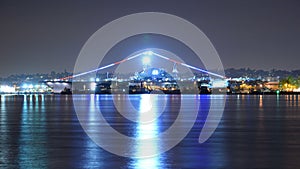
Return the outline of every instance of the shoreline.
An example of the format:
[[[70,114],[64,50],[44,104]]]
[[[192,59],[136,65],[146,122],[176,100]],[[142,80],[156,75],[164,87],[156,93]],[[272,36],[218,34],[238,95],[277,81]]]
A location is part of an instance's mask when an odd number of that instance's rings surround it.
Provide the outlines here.
[[[214,93],[200,93],[196,94],[190,93],[162,93],[160,94],[169,95],[300,95],[300,92],[282,92],[278,93],[274,92],[254,93],[223,93],[218,92]],[[115,95],[113,94],[122,95],[135,95],[152,94],[150,93],[83,93],[85,92],[79,93],[75,93],[69,94],[71,93],[66,94],[58,93],[48,93],[50,92],[44,93],[25,92],[19,92],[17,93],[0,93],[0,96],[5,95],[89,95],[87,94],[94,95]],[[158,94],[156,93],[151,93],[154,94]]]

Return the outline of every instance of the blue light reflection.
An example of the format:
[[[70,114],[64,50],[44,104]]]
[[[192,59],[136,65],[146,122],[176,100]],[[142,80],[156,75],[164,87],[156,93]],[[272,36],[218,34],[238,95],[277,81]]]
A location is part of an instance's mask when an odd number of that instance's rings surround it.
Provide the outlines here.
[[[151,95],[141,95],[140,105],[139,106],[140,108],[139,119],[136,130],[137,135],[136,136],[140,141],[137,142],[136,149],[136,156],[141,158],[136,159],[133,164],[133,167],[137,169],[144,168],[153,168],[151,169],[159,168],[162,163],[160,156],[148,157],[144,156],[147,154],[157,154],[158,152],[158,148],[159,140],[155,138],[153,142],[146,141],[142,141],[145,139],[154,138],[158,136],[159,132],[159,126],[157,116],[158,111],[154,108],[157,107],[157,103],[159,102],[158,97],[159,96]],[[149,117],[151,118],[153,119],[149,119]]]

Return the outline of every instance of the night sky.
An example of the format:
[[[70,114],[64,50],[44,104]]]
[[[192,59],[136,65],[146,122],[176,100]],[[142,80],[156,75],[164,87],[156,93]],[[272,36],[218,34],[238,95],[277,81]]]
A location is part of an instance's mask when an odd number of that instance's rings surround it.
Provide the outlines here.
[[[122,16],[139,12],[163,12],[173,14],[188,20],[200,28],[209,38],[218,52],[225,68],[249,68],[270,70],[274,68],[287,70],[300,69],[300,2],[284,0],[280,1],[273,0],[223,1],[201,1],[197,0],[193,1],[162,0],[152,1],[89,1],[58,1],[54,0],[48,1],[22,1],[0,0],[0,7],[0,77],[18,73],[36,73],[40,72],[47,73],[53,70],[59,72],[65,70],[72,71],[77,57],[83,45],[92,34],[107,23]]]

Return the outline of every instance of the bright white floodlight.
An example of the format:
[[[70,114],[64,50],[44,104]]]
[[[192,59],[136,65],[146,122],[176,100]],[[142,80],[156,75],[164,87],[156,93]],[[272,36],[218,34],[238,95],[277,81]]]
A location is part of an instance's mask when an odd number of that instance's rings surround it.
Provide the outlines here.
[[[149,65],[151,61],[150,57],[153,55],[153,52],[149,50],[142,53],[144,54],[142,55],[146,55],[143,57],[142,63],[143,61],[143,65]]]
[[[148,56],[143,57],[143,61],[142,59],[143,65],[149,65],[151,61],[150,57]]]

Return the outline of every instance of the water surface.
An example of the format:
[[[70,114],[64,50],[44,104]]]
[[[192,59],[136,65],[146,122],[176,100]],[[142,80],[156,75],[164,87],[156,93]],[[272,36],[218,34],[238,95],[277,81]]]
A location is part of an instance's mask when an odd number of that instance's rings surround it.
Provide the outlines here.
[[[95,112],[92,105],[100,106],[103,115],[113,128],[125,135],[132,137],[146,137],[166,131],[172,124],[177,117],[180,106],[180,96],[155,96],[153,105],[158,112],[163,106],[164,108],[154,125],[146,129],[139,123],[135,123],[123,117],[117,110],[113,103],[112,95],[1,95],[0,132],[0,168],[300,168],[300,109],[299,104],[300,96],[294,95],[269,96],[243,95],[226,95],[226,104],[223,115],[217,129],[209,139],[203,144],[198,144],[198,138],[208,113],[209,108],[213,102],[212,99],[218,99],[223,98],[210,95],[193,96],[195,95],[184,96],[192,103],[198,99],[200,105],[197,119],[192,129],[181,143],[169,151],[152,158],[140,159],[135,159],[117,156],[106,151],[93,142],[81,127],[74,109],[72,98],[83,101],[82,108],[87,109],[87,117],[91,117],[88,112]],[[130,95],[129,99],[136,109],[142,112],[146,109],[149,102],[145,102],[142,95]],[[157,142],[148,147],[143,147],[138,144],[129,147],[134,152],[143,154],[144,151],[157,151],[164,142]],[[95,125],[101,125],[91,119],[93,123],[89,124],[92,130]]]

